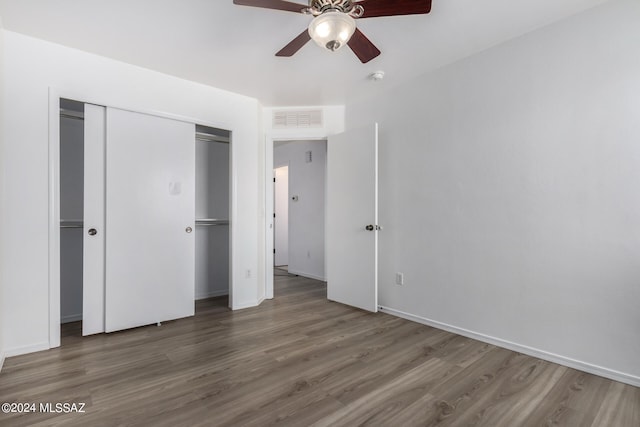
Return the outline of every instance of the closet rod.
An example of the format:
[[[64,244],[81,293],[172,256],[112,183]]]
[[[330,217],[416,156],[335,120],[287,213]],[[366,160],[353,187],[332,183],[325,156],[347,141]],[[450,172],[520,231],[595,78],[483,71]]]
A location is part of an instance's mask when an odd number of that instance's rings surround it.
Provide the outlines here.
[[[225,225],[229,225],[229,220],[221,219],[197,219],[195,222],[197,227],[198,226],[214,226]]]
[[[60,228],[82,228],[85,226],[84,225],[82,220],[61,220],[60,223]]]
[[[196,132],[196,141],[209,142],[230,143],[230,139],[227,137],[216,135],[209,134],[198,132]]]
[[[60,111],[60,116],[61,118],[65,118],[79,120],[84,120],[84,113],[75,111],[61,108]]]
[[[60,117],[62,118],[71,119],[73,120],[84,121],[84,118],[80,117],[78,117],[70,115],[62,114],[61,112]]]

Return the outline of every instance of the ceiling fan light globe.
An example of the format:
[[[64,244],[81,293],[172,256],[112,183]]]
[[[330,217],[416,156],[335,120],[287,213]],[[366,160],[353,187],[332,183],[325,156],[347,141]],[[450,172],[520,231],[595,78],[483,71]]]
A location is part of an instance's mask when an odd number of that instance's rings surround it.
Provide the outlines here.
[[[347,43],[355,31],[356,27],[355,20],[347,14],[339,11],[328,11],[313,19],[309,26],[308,32],[311,38],[321,47],[331,51],[335,51],[339,49]]]
[[[317,37],[321,38],[325,38],[329,36],[331,31],[330,23],[326,22],[321,22],[316,28],[315,30]]]

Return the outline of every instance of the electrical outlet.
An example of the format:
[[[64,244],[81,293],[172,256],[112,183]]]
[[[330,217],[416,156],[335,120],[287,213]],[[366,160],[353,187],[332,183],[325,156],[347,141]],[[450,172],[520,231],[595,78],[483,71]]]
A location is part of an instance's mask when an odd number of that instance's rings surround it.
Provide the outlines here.
[[[246,278],[250,278],[252,277],[252,273],[251,269],[247,269],[246,272]]]
[[[403,273],[397,272],[396,275],[396,284],[399,285],[404,285],[404,277]]]

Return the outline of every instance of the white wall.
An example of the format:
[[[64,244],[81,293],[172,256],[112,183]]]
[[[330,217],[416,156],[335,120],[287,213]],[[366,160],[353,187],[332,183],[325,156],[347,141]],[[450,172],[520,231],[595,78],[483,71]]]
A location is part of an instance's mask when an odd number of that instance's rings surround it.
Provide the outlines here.
[[[327,145],[326,141],[290,141],[276,145],[274,149],[274,167],[289,166],[289,207],[288,224],[289,236],[288,269],[289,273],[295,274],[320,280],[325,280],[325,246],[324,242],[325,234],[325,184]],[[312,163],[307,163],[305,157],[307,151],[312,151]],[[292,201],[292,196],[298,196],[298,201]]]
[[[266,185],[264,179],[265,175],[266,157],[266,147],[264,143],[266,137],[264,127],[259,125],[258,140],[259,140],[257,152],[255,154],[258,160],[258,166],[255,172],[258,178],[257,199],[257,207],[258,217],[256,225],[258,232],[257,240],[258,256],[258,267],[257,272],[253,271],[257,278],[258,286],[257,294],[258,304],[267,298],[266,265],[266,256],[265,252],[266,244],[266,207],[265,203],[266,193]],[[259,107],[258,114],[258,124],[263,123],[263,109]]]
[[[3,314],[6,310],[3,304],[4,302],[5,281],[4,274],[4,266],[3,245],[0,243],[0,371],[2,368],[5,357],[4,335],[5,321]],[[4,47],[4,31],[1,16],[0,18],[0,99],[4,98],[4,66],[5,62]],[[3,162],[0,156],[0,212],[4,212],[5,200],[4,184],[5,182]],[[4,131],[4,112],[3,103],[0,101],[0,155],[3,153],[4,142],[5,138]],[[0,214],[0,236],[4,236],[4,221]]]
[[[3,93],[2,102],[6,113],[4,131],[6,142],[0,157],[6,178],[3,209],[0,216],[3,222],[2,246],[5,287],[3,313],[5,323],[5,344],[8,354],[18,354],[48,347],[48,165],[48,89],[53,86],[65,95],[76,99],[138,110],[163,112],[192,118],[202,123],[232,131],[232,167],[235,171],[232,228],[234,245],[232,251],[233,308],[256,305],[264,291],[263,278],[256,273],[264,256],[262,246],[257,246],[262,234],[261,175],[264,159],[260,155],[260,108],[256,100],[36,39],[6,31],[5,36]],[[254,274],[245,274],[248,269]]]
[[[349,129],[377,119],[380,124],[380,225],[380,304],[413,318],[621,380],[640,385],[640,191],[640,54],[640,1],[624,0],[611,2],[393,88],[376,97],[347,105],[347,122]],[[394,272],[404,272],[405,286],[394,285]]]

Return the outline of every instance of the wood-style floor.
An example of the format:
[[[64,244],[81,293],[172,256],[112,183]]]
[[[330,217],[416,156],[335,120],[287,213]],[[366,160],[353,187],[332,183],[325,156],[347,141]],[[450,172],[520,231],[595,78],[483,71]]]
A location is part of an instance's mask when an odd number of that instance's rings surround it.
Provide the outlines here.
[[[196,317],[117,333],[80,338],[77,325],[66,329],[61,348],[8,359],[0,376],[0,402],[86,402],[85,414],[29,413],[20,416],[0,413],[0,425],[16,427],[26,425],[121,426],[128,425],[171,426],[266,426],[274,424],[296,426],[413,426],[567,426],[640,427],[640,389],[380,313],[372,314],[327,301],[325,286],[318,281],[282,275],[276,280],[276,298],[252,309],[230,312],[221,298],[199,302]]]

